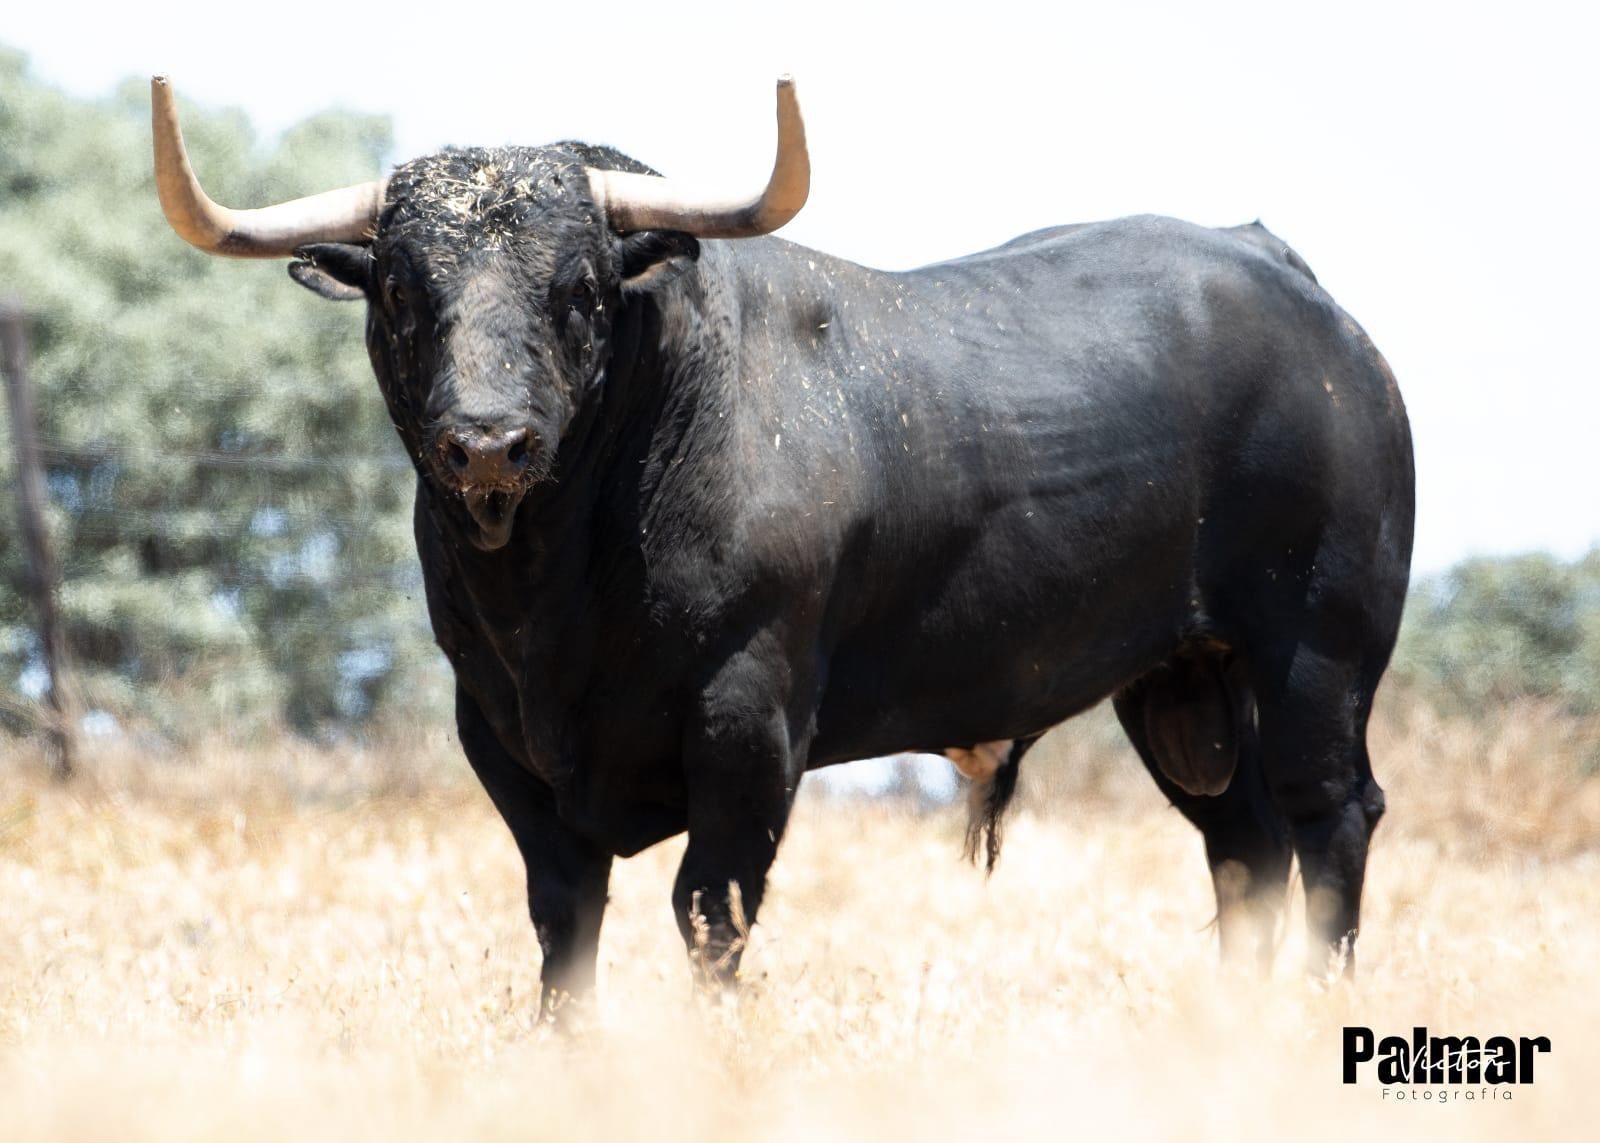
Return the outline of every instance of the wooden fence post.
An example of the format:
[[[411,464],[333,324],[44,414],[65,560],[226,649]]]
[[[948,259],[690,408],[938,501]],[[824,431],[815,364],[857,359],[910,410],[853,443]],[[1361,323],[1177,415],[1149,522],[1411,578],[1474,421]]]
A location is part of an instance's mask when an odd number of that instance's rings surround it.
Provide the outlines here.
[[[0,361],[3,365],[15,459],[15,497],[26,563],[24,589],[31,599],[37,616],[40,645],[48,678],[47,706],[51,720],[47,732],[52,745],[52,775],[58,780],[68,780],[74,771],[73,703],[67,695],[64,635],[57,608],[58,575],[44,518],[44,482],[36,438],[36,423],[29,371],[28,334],[29,317],[17,300],[0,300]]]

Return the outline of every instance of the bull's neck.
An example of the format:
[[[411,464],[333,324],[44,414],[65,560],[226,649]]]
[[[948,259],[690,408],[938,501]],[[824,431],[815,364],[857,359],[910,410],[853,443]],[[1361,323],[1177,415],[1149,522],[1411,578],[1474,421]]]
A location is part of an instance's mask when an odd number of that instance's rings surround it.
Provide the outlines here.
[[[729,426],[722,418],[737,350],[738,315],[731,291],[717,269],[702,263],[661,289],[626,301],[615,325],[611,356],[591,431],[587,434],[577,466],[583,480],[592,487],[593,529],[608,546],[648,551],[652,521],[672,470],[715,449]]]

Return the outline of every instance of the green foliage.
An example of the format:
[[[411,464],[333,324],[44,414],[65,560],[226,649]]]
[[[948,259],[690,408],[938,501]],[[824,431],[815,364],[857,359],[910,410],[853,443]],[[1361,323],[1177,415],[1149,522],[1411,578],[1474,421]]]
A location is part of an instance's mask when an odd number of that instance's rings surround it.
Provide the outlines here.
[[[284,717],[305,731],[372,717],[395,695],[412,704],[437,680],[437,655],[428,652],[409,523],[413,479],[377,393],[361,341],[361,308],[323,302],[289,282],[281,263],[211,258],[174,237],[160,214],[151,171],[147,88],[130,80],[108,101],[76,101],[31,79],[21,56],[0,52],[0,292],[19,295],[33,313],[33,365],[71,649],[90,702],[177,734]],[[263,146],[236,112],[184,106],[184,127],[198,170],[217,200],[244,205],[278,200],[374,177],[391,147],[387,121],[348,114],[321,114]],[[32,649],[11,506],[0,512],[0,686],[9,687],[24,670]]]
[[[1450,709],[1479,713],[1519,699],[1534,698],[1555,701],[1574,714],[1600,714],[1600,548],[1568,565],[1544,554],[1467,560],[1445,574],[1419,582],[1412,591],[1394,667],[1395,676]]]

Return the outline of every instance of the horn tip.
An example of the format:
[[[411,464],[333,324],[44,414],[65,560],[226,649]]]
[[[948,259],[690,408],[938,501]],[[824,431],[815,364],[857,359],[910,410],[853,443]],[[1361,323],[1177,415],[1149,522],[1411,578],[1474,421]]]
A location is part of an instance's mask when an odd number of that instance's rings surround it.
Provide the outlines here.
[[[171,83],[170,76],[165,73],[157,73],[151,76],[151,84],[152,88],[159,88],[170,87]]]
[[[795,84],[793,73],[784,72],[778,76],[776,82],[778,89],[792,89]]]

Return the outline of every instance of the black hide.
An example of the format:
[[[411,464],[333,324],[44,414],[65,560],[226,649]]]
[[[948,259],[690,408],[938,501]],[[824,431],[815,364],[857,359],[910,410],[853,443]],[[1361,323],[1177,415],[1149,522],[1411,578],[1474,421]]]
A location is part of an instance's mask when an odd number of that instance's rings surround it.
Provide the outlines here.
[[[880,273],[772,238],[697,243],[683,234],[613,235],[590,202],[582,164],[634,165],[614,153],[568,144],[549,148],[447,152],[400,168],[371,248],[309,247],[313,268],[368,295],[370,358],[419,475],[415,526],[435,632],[456,671],[461,742],[524,853],[550,996],[590,983],[610,861],[686,829],[690,839],[673,901],[691,952],[715,975],[737,965],[742,915],[752,921],[797,787],[806,770],[866,756],[1032,737],[1109,696],[1161,789],[1202,829],[1215,876],[1225,944],[1267,953],[1292,846],[1302,860],[1317,958],[1347,954],[1356,928],[1368,837],[1383,805],[1366,756],[1365,722],[1401,618],[1413,524],[1413,458],[1404,407],[1385,361],[1288,248],[1258,225],[1223,232],[1149,216],[1038,232],[992,251],[906,273]],[[529,468],[487,525],[439,460],[440,432],[528,430]]]

